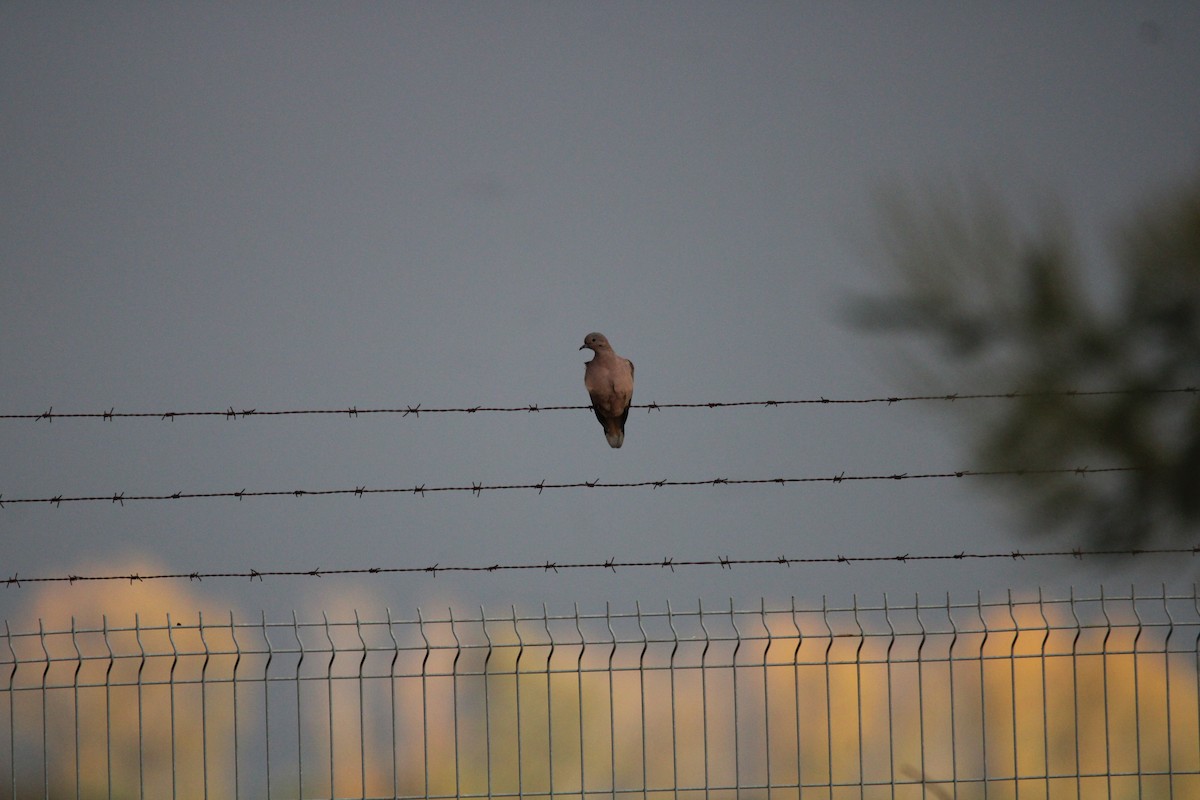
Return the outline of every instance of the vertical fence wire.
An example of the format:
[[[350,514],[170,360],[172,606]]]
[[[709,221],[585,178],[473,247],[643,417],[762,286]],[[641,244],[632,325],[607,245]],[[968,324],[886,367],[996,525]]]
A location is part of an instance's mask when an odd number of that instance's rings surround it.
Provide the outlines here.
[[[1139,681],[1139,668],[1138,645],[1143,633],[1142,622],[1136,602],[1131,609],[1136,620],[1135,632],[1132,647],[1131,663],[1133,676],[1132,685],[1132,695],[1134,703],[1134,726],[1135,742],[1134,753],[1136,772],[1138,777],[1139,796],[1150,796],[1145,790],[1142,765],[1141,708],[1141,697]]]
[[[260,617],[262,638],[265,651],[265,658],[262,677],[263,711],[262,726],[264,734],[262,745],[264,772],[265,793],[268,800],[272,797],[270,731],[272,731],[270,709],[270,669],[274,656],[272,644],[268,634],[265,612],[261,612]],[[234,625],[232,611],[231,613],[231,626]]]
[[[890,798],[894,800],[1200,796],[1200,597],[1160,592],[1047,597],[1041,591],[954,603],[953,599],[804,604],[649,608],[520,612],[395,616],[242,621],[166,616],[161,624],[137,615],[127,626],[109,617],[5,626],[0,654],[0,718],[8,718],[0,748],[0,800],[23,797],[334,798],[652,798]]]
[[[1112,623],[1109,617],[1103,587],[1100,592],[1100,607],[1104,620],[1104,636],[1101,646],[1102,686],[1101,701],[1107,710],[1109,699],[1109,656],[1108,645],[1112,632]],[[1111,798],[1113,790],[1112,757],[1112,733],[1110,729],[1109,713],[1105,712],[1104,717],[1104,771],[1107,787],[1107,794]]]
[[[1068,606],[1071,615],[1073,630],[1071,648],[1073,729],[1074,733],[1073,742],[1074,746],[1075,790],[1076,796],[1082,796],[1082,775],[1083,771],[1081,757],[1081,732],[1079,678],[1079,643],[1082,633],[1082,626],[1076,611],[1074,587],[1069,593]]]
[[[1038,652],[1039,664],[1040,690],[1042,725],[1042,740],[1043,788],[1043,795],[1049,797],[1051,793],[1050,764],[1050,738],[1046,733],[1049,729],[1049,718],[1048,714],[1049,696],[1047,690],[1047,673],[1048,669],[1046,651],[1050,635],[1050,624],[1045,615],[1043,591],[1039,586],[1038,593],[1038,609],[1042,626],[1040,643]]]

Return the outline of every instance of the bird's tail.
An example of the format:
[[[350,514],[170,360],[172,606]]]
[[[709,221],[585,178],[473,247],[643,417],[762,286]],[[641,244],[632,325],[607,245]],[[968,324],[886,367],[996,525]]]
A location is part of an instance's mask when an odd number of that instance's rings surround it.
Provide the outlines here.
[[[622,446],[624,437],[623,427],[615,422],[605,427],[605,434],[608,444],[613,448],[619,448]]]

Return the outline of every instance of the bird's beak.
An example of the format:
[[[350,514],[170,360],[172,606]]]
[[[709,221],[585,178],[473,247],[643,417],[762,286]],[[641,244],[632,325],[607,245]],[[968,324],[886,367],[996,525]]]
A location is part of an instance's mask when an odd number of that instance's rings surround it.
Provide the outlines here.
[[[581,350],[582,350],[586,348],[587,347],[586,343],[585,345],[580,345],[582,346],[578,349]]]

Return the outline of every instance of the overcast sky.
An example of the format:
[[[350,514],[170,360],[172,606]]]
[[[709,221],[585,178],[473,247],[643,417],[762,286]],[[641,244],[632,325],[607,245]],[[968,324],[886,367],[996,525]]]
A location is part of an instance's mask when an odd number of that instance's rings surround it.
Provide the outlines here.
[[[1200,158],[1200,9],[1193,3],[104,3],[0,2],[0,413],[161,411],[584,404],[582,337],[597,329],[637,365],[636,403],[886,396],[904,391],[876,341],[847,327],[842,310],[853,294],[875,285],[873,199],[882,186],[980,178],[1016,203],[1053,195],[1069,212],[1088,253],[1102,254],[1113,224],[1148,197],[1195,172]],[[798,557],[1002,550],[1043,545],[1008,498],[978,480],[948,481],[386,495],[7,506],[0,512],[0,577],[167,570],[185,572],[627,560]],[[610,449],[590,411],[392,416],[0,421],[0,490],[3,498],[553,482],[675,480],[942,471],[969,467],[960,415],[916,405],[633,411],[622,450]],[[1161,559],[1133,570],[1047,561],[527,572],[180,582],[173,613],[233,609],[239,614],[460,607],[615,606],[805,600],[1033,591],[1193,580],[1194,573]],[[0,615],[23,625],[43,609],[165,611],[161,587],[24,585],[0,593]],[[962,393],[1018,387],[960,386]]]

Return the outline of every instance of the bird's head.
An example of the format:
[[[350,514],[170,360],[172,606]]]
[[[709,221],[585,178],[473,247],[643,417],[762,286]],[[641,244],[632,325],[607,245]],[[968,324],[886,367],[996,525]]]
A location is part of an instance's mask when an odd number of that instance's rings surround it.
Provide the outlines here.
[[[579,349],[581,350],[586,349],[590,349],[595,352],[599,352],[606,349],[611,350],[611,346],[605,336],[598,332],[592,332],[585,336],[584,344]]]

